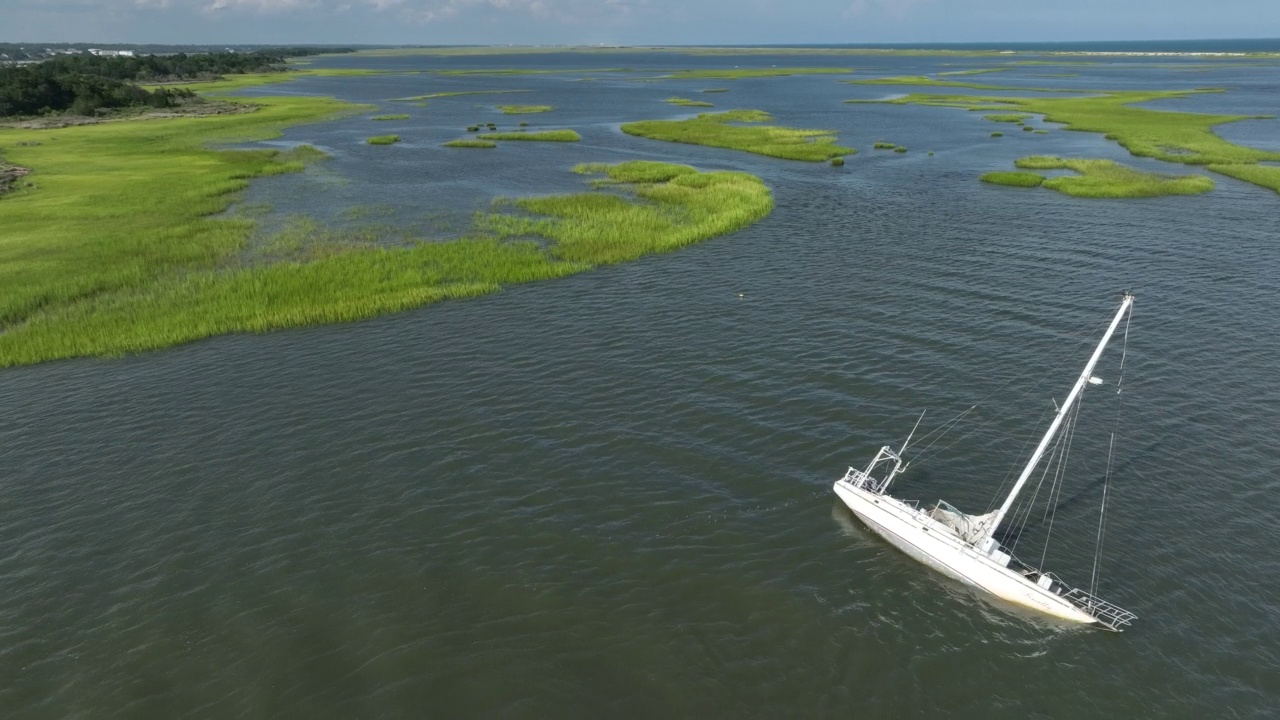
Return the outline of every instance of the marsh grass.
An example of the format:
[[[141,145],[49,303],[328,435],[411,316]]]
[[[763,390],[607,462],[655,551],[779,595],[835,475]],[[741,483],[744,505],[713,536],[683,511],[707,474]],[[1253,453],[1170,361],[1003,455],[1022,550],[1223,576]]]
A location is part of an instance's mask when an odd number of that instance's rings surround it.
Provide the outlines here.
[[[370,145],[390,145],[400,142],[401,138],[397,135],[382,135],[380,136],[374,136],[367,138],[366,142]]]
[[[684,107],[714,107],[713,103],[704,101],[700,101],[679,97],[671,97],[663,101],[671,104]]]
[[[724,93],[730,90],[727,88],[712,88],[708,89],[704,89],[700,91],[706,93]]]
[[[555,130],[531,132],[518,132],[486,133],[475,136],[481,140],[500,141],[514,140],[522,141],[577,142],[582,138],[576,131],[566,129],[562,130]]]
[[[757,177],[741,172],[700,172],[689,166],[647,161],[632,161],[614,165],[587,164],[575,167],[575,173],[603,174],[612,187],[627,190],[627,195],[597,192],[516,200],[515,206],[538,217],[492,214],[485,217],[480,227],[500,238],[539,235],[553,242],[548,254],[563,262],[596,265],[630,261],[643,255],[667,251],[740,229],[768,215],[773,205],[771,192]]]
[[[822,67],[793,67],[794,68],[712,69],[688,70],[674,72],[657,78],[665,80],[704,79],[731,79],[781,77],[800,75],[847,74],[855,72],[848,68]]]
[[[53,216],[34,218],[30,200],[19,214],[0,204],[0,216],[23,219],[19,232],[42,234],[69,254],[61,258],[44,242],[43,266],[22,261],[35,237],[9,234],[0,268],[13,282],[0,285],[6,328],[0,336],[0,367],[78,356],[113,356],[161,348],[224,333],[261,332],[302,325],[352,321],[441,301],[496,292],[506,285],[551,279],[657,252],[665,252],[743,228],[772,210],[772,193],[757,177],[737,172],[700,172],[687,166],[635,161],[618,165],[581,166],[577,171],[603,174],[613,190],[512,200],[505,205],[516,212],[481,213],[470,236],[456,240],[424,243],[401,237],[399,246],[385,246],[377,229],[330,231],[305,222],[294,222],[255,249],[255,266],[227,265],[227,257],[241,251],[252,222],[204,219],[229,191],[220,186],[209,203],[194,209],[182,192],[154,192],[159,203],[104,218],[102,204],[67,210],[60,198],[47,209]],[[137,174],[136,164],[118,176],[123,183],[160,182],[171,190],[181,190],[174,178],[188,177],[204,193],[225,156],[201,149],[209,163],[179,165],[176,175]],[[76,186],[68,179],[52,181],[83,199],[102,186],[97,172],[74,162],[68,171],[92,181]],[[231,162],[240,175],[274,159],[271,153],[254,151]],[[85,141],[100,143],[111,134],[75,132],[59,136],[73,152]],[[64,234],[70,223],[83,221],[121,235]],[[151,222],[162,237],[139,236],[140,223]],[[33,164],[43,170],[57,165],[52,154]],[[98,263],[86,263],[85,252],[105,252]],[[161,154],[157,168],[172,168],[171,156]],[[214,234],[193,250],[192,240],[210,231]],[[156,133],[156,122],[147,122],[146,136]],[[179,133],[186,148],[193,132]],[[281,101],[285,105],[303,100],[292,96]],[[74,244],[85,236],[95,242]]]
[[[904,146],[897,146],[893,149],[895,153],[906,153],[909,149]]]
[[[551,105],[499,105],[498,108],[505,114],[511,115],[518,114],[529,114],[550,112],[554,109]]]
[[[999,131],[995,131],[991,133],[990,134],[991,137],[1003,137],[1003,132]]]
[[[893,150],[898,146],[894,143],[891,143],[883,141],[878,141],[873,144],[873,149],[886,149]]]
[[[980,178],[981,182],[1016,187],[1039,187],[1046,179],[1040,174],[1029,172],[1006,171],[1004,172],[992,172],[984,174]]]
[[[936,74],[940,77],[947,76],[966,76],[983,74],[1008,71],[1014,68],[1004,67],[999,68],[983,68],[952,71],[940,72]]]
[[[830,160],[830,164],[833,166],[842,166],[846,163],[843,157],[835,157]]]
[[[387,114],[383,115],[373,116],[369,120],[378,121],[392,121],[409,119],[411,115],[405,114]]]
[[[1015,86],[996,85],[954,80],[947,80],[925,76],[892,76],[887,77],[847,80],[840,81],[852,84],[877,85],[926,86],[962,88],[986,90],[1009,91],[1029,91],[1053,93],[1078,93],[1080,90],[1055,88],[1031,88]]]
[[[1209,170],[1236,179],[1245,181],[1280,193],[1280,167],[1272,166],[1241,164],[1212,164],[1207,166]]]
[[[478,139],[459,139],[444,143],[444,147],[459,148],[478,148],[489,149],[497,147],[497,143],[488,140]]]
[[[913,104],[961,108],[976,111],[1024,111],[1044,116],[1045,121],[1065,124],[1067,130],[1101,133],[1138,156],[1194,165],[1256,163],[1262,161],[1280,160],[1280,152],[1266,151],[1234,144],[1214,134],[1212,128],[1216,125],[1264,116],[1189,113],[1134,107],[1139,103],[1182,98],[1193,94],[1219,91],[1203,89],[1174,91],[1120,91],[1073,98],[1053,98],[965,95],[916,94],[879,102],[890,104]]]
[[[469,69],[447,70],[432,70],[432,74],[447,76],[481,76],[506,75],[510,76],[527,75],[583,74],[598,73],[629,72],[628,68],[610,68],[581,70],[575,69],[532,69],[505,68],[501,69]]]
[[[40,187],[0,200],[0,328],[0,365],[37,361],[53,350],[26,340],[23,329],[48,313],[66,312],[96,298],[145,291],[161,278],[222,264],[245,247],[254,224],[249,217],[222,214],[255,177],[298,171],[324,154],[306,145],[284,152],[273,150],[214,150],[210,146],[275,138],[287,127],[368,110],[327,98],[283,96],[241,99],[259,106],[257,112],[200,117],[126,121],[44,130],[0,129],[0,143],[8,160],[33,169]],[[85,348],[97,340],[82,338]]]
[[[504,94],[534,92],[528,89],[517,89],[513,90],[486,90],[440,92],[414,96],[392,99],[393,102],[411,102],[450,97],[487,94]]]
[[[1006,113],[1002,114],[984,114],[983,118],[992,122],[1013,123],[1021,123],[1033,116],[1023,113]]]
[[[720,113],[703,113],[694,118],[676,121],[668,120],[656,120],[627,123],[621,126],[623,133],[664,141],[732,149],[779,158],[815,162],[822,162],[834,157],[854,154],[856,149],[835,145],[836,137],[834,131],[790,128],[755,124],[772,120],[770,114],[757,110],[734,110]]]
[[[1050,156],[1032,156],[1015,160],[1015,166],[1024,170],[1073,170],[1079,176],[1063,176],[1048,178],[1043,181],[1043,186],[1075,197],[1094,198],[1140,198],[1173,195],[1192,195],[1207,192],[1215,187],[1212,179],[1199,175],[1175,176],[1142,172],[1110,160],[1100,159],[1067,159]]]

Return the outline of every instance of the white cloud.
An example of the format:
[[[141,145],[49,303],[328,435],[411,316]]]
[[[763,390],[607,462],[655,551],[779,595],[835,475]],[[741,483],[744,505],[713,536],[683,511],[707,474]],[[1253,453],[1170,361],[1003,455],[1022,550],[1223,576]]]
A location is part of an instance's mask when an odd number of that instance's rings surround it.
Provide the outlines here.
[[[223,11],[245,9],[262,13],[277,13],[286,12],[296,9],[313,7],[318,4],[312,0],[211,0],[205,4],[203,9],[209,13],[218,13]]]
[[[615,25],[620,21],[664,9],[651,5],[652,0],[122,0],[143,12],[179,8],[193,9],[214,17],[224,17],[237,14],[278,15],[304,11],[313,15],[335,15],[365,11],[380,14],[403,23],[426,24],[464,16],[473,19],[521,18],[571,25]],[[54,0],[60,2],[77,2],[104,8],[120,0]],[[659,0],[655,5],[666,5],[668,0]]]
[[[934,0],[854,0],[844,13],[845,18],[861,18],[878,17],[900,22],[905,20],[919,10],[934,4]]]

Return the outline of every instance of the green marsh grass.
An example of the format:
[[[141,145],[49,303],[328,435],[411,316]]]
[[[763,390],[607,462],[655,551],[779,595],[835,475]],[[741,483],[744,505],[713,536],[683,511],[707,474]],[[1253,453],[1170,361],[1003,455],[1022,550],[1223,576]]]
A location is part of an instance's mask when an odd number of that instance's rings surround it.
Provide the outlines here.
[[[822,162],[834,157],[854,154],[857,150],[837,145],[834,131],[756,125],[773,119],[769,114],[758,110],[734,110],[720,113],[703,113],[694,118],[676,121],[666,120],[655,120],[626,123],[621,126],[623,133],[664,141],[732,149],[779,158],[815,162]]]
[[[684,107],[714,107],[713,103],[704,101],[700,101],[679,97],[671,97],[663,101],[671,104]]]
[[[1079,98],[1059,98],[918,94],[878,102],[893,104],[914,104],[960,108],[974,111],[1019,110],[1042,115],[1046,121],[1064,124],[1066,130],[1102,133],[1107,139],[1115,141],[1135,156],[1149,157],[1168,162],[1207,166],[1213,172],[1280,191],[1276,173],[1257,163],[1280,160],[1280,153],[1234,144],[1215,134],[1212,129],[1217,125],[1249,119],[1266,119],[1270,116],[1208,114],[1158,110],[1134,106],[1140,103],[1180,98],[1199,93],[1222,92],[1214,89],[1169,91],[1111,91]]]
[[[1017,187],[1038,187],[1044,182],[1045,177],[1037,173],[1013,171],[987,173],[981,176],[980,180],[987,183]]]
[[[1006,91],[1066,92],[1076,93],[1080,90],[1053,88],[1031,88],[1014,86],[994,85],[964,81],[946,80],[925,76],[892,76],[886,77],[850,80],[840,81],[852,84],[873,85],[930,86]]]
[[[983,68],[952,71],[940,72],[936,74],[940,77],[947,76],[964,76],[975,75],[999,72],[1005,72],[1014,68],[1003,67],[1005,68]]]
[[[550,112],[554,109],[551,105],[499,105],[498,108],[505,114],[511,115],[516,114],[529,114]]]
[[[444,143],[444,147],[459,148],[479,148],[488,149],[497,147],[497,143],[488,140],[476,139],[459,139]]]
[[[984,114],[983,118],[992,122],[1013,123],[1021,123],[1033,116],[1023,113],[1006,113],[1002,114]]]
[[[773,204],[771,192],[758,177],[739,172],[699,172],[694,167],[649,161],[632,161],[614,165],[587,164],[574,167],[581,174],[603,174],[608,187],[623,190],[627,194],[596,192],[516,200],[515,207],[543,218],[490,213],[480,225],[499,237],[521,237],[532,233],[554,241],[549,253],[560,261],[592,265],[629,261],[647,254],[667,251],[741,229],[770,214]]]
[[[469,69],[447,70],[432,70],[433,74],[448,76],[471,76],[508,75],[512,76],[521,75],[587,74],[596,73],[629,72],[624,68],[612,68],[581,70],[573,69],[527,69],[505,68],[503,69]]]
[[[1273,166],[1242,164],[1211,164],[1206,167],[1212,171],[1236,179],[1245,181],[1280,193],[1280,167]]]
[[[895,153],[906,153],[909,149],[904,146],[897,146],[893,148]]]
[[[110,133],[84,133],[85,127],[60,135],[66,146],[32,164],[50,173],[53,186],[79,199],[109,201],[67,209],[62,197],[44,198],[46,216],[35,218],[30,197],[18,203],[26,212],[12,211],[0,203],[0,217],[22,224],[0,249],[0,271],[13,281],[0,285],[7,331],[0,335],[0,367],[80,356],[115,356],[166,347],[219,334],[266,331],[302,325],[352,321],[441,301],[496,292],[506,285],[551,279],[688,245],[740,229],[768,215],[774,200],[760,179],[741,172],[700,172],[691,167],[639,161],[613,165],[579,166],[577,172],[605,174],[606,191],[511,200],[504,205],[518,211],[481,213],[471,237],[377,248],[368,233],[328,234],[319,246],[307,236],[305,223],[295,224],[266,244],[266,257],[293,258],[251,268],[226,264],[243,247],[252,222],[204,217],[225,206],[226,187],[212,188],[207,181],[233,177],[240,188],[252,170],[275,160],[269,151],[230,154],[199,149],[204,164],[177,164],[151,146],[128,148],[153,165],[132,165],[117,176],[121,183],[134,185],[132,197],[154,200],[147,207],[118,206],[118,191],[96,199],[103,175],[131,153],[117,154],[101,168],[58,164],[56,156],[139,130],[129,125],[145,124],[142,137],[154,136],[158,122],[110,124]],[[64,234],[81,221],[120,235]],[[281,98],[282,107],[308,100],[313,112],[338,105],[314,98]],[[179,147],[189,148],[193,137],[210,137],[185,128]],[[38,263],[29,258],[32,246],[46,250]],[[205,196],[210,201],[193,210],[191,200]],[[153,237],[139,224],[148,222],[159,232]],[[101,253],[100,262],[91,264],[86,253]],[[47,254],[58,243],[67,254]],[[141,192],[157,182],[163,189]],[[245,139],[243,124],[234,136]]]
[[[997,131],[995,131],[990,134],[991,137],[1003,137],[1003,132]]]
[[[727,88],[712,88],[708,89],[704,89],[700,91],[706,93],[724,93],[730,90]]]
[[[367,138],[366,143],[372,145],[390,145],[400,142],[401,138],[397,135],[382,135],[380,136],[374,136]]]
[[[1094,198],[1140,198],[1173,195],[1192,195],[1207,192],[1215,187],[1212,179],[1199,175],[1175,176],[1143,172],[1106,159],[1067,159],[1050,156],[1032,156],[1015,160],[1015,166],[1024,170],[1072,170],[1080,175],[1045,178],[1043,186],[1075,197]]]
[[[369,117],[371,121],[392,121],[409,119],[411,115],[405,114],[388,114]]]
[[[481,140],[500,141],[514,140],[522,141],[577,142],[582,138],[576,131],[566,129],[557,130],[530,132],[518,132],[486,133],[475,136]]]
[[[14,350],[25,327],[45,316],[116,294],[144,292],[161,278],[221,264],[244,248],[254,224],[248,217],[220,216],[254,177],[298,171],[322,153],[314,149],[237,151],[213,149],[209,146],[271,139],[288,127],[368,110],[328,98],[284,96],[240,99],[259,106],[256,112],[200,117],[126,121],[44,130],[0,129],[0,143],[8,160],[33,169],[40,187],[9,196],[0,202],[0,328],[0,365],[14,364],[20,355],[36,362],[43,350]]]
[[[855,71],[848,68],[822,67],[795,67],[791,68],[720,69],[685,70],[670,73],[659,78],[665,80],[703,79],[732,79],[778,77],[801,75],[848,74]]]
[[[460,91],[440,92],[414,96],[391,99],[395,102],[406,102],[423,101],[432,99],[461,96],[487,94],[504,94],[534,92],[530,90],[515,89],[517,90],[492,90]]]
[[[1188,113],[1135,107],[1139,103],[1175,99],[1215,90],[1185,90],[1181,91],[1123,91],[1073,98],[1059,98],[918,94],[878,102],[890,104],[915,104],[961,108],[978,111],[1023,111],[1043,115],[1046,121],[1065,124],[1067,130],[1102,133],[1136,155],[1167,161],[1198,165],[1247,163],[1280,160],[1280,153],[1255,149],[1230,143],[1212,132],[1213,126],[1261,116]]]
[[[833,166],[843,166],[845,163],[845,158],[837,156],[837,157],[831,158],[830,163]]]

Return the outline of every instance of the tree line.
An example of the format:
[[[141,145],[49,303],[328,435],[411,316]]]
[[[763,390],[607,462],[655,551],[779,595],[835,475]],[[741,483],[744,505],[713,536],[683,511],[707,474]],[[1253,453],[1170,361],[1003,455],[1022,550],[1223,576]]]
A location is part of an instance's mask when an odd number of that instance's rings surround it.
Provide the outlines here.
[[[90,55],[62,55],[39,63],[0,68],[0,116],[61,114],[92,115],[100,110],[142,106],[161,108],[177,105],[194,96],[189,90],[160,88],[153,91],[143,89],[134,83],[209,80],[229,74],[284,71],[287,57],[314,54],[315,50],[306,47],[243,53],[230,52],[199,54],[150,55],[137,57],[102,57]]]

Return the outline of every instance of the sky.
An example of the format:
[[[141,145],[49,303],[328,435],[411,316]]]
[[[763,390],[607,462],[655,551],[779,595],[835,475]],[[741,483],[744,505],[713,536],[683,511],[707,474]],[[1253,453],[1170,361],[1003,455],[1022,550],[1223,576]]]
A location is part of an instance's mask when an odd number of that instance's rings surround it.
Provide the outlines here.
[[[203,43],[249,44],[284,43],[449,45],[454,44],[738,44],[1030,42],[1280,37],[1280,0],[887,0],[0,0],[0,42]]]

